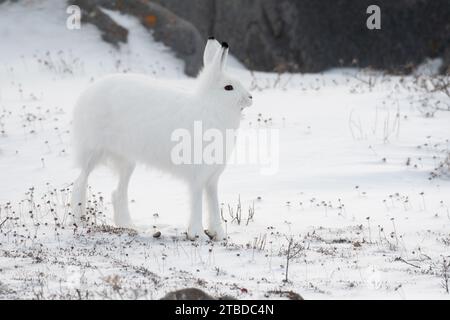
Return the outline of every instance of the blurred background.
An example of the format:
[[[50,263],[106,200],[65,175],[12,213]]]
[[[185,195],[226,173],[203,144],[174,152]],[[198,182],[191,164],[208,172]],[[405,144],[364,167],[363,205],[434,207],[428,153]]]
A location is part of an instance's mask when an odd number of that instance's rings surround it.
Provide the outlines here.
[[[334,67],[347,66],[385,70],[391,73],[408,74],[427,58],[442,58],[440,73],[448,73],[450,65],[450,0],[338,0],[334,1],[290,0],[192,0],[188,1],[170,0],[68,0],[69,4],[77,4],[83,11],[83,20],[96,26],[102,31],[104,40],[116,45],[121,42],[127,42],[128,30],[118,25],[99,8],[107,8],[136,16],[146,28],[153,31],[155,39],[171,47],[186,63],[185,72],[189,75],[195,75],[201,67],[201,56],[205,39],[212,35],[229,43],[235,56],[250,69],[259,71],[294,72],[318,72]],[[371,4],[381,8],[381,29],[367,29],[366,22],[370,15],[366,11]]]

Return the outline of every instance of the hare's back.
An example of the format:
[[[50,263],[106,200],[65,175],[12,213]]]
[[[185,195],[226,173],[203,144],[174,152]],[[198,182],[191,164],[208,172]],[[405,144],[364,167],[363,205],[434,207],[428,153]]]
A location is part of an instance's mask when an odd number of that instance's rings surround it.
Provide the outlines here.
[[[101,79],[92,84],[81,96],[77,105],[77,109],[83,109],[83,112],[88,112],[96,114],[101,117],[108,115],[108,117],[116,115],[122,118],[135,115],[141,118],[149,113],[154,120],[182,109],[189,97],[188,91],[173,85],[168,81],[166,83],[144,75],[130,74],[119,74],[108,76]]]
[[[120,74],[105,77],[95,82],[81,94],[74,111],[74,133],[76,140],[87,141],[96,145],[111,145],[123,140],[123,144],[132,144],[136,137],[170,136],[166,133],[183,126],[184,116],[189,107],[189,96],[185,92],[171,88],[168,84],[160,82],[150,77],[130,74]]]

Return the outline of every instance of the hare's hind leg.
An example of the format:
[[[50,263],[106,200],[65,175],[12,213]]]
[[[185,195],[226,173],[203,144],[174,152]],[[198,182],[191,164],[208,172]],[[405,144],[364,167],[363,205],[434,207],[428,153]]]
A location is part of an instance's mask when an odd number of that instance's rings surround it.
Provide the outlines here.
[[[92,153],[88,158],[81,166],[81,171],[79,176],[76,180],[73,185],[72,193],[71,206],[73,213],[73,218],[75,223],[82,223],[86,222],[86,192],[88,182],[88,178],[90,174],[97,164],[99,160],[100,156],[96,153]]]
[[[188,239],[193,241],[202,239],[207,240],[208,238],[204,232],[202,224],[202,188],[197,186],[195,183],[190,185],[191,210],[188,229],[187,234]]]
[[[218,200],[218,176],[214,176],[208,183],[205,187],[205,190],[209,212],[207,234],[215,240],[222,240],[226,238],[226,235],[222,227],[221,220],[219,205]]]
[[[119,180],[117,188],[112,194],[112,200],[114,212],[114,222],[118,227],[129,228],[134,228],[130,215],[128,205],[128,187],[130,179],[135,167],[134,163],[125,160],[116,158],[114,161],[119,174]]]

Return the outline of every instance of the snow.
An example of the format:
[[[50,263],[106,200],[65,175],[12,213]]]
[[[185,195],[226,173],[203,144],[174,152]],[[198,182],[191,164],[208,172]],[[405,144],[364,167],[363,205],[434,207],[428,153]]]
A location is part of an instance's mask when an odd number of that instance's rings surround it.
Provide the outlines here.
[[[182,74],[183,65],[168,48],[157,42],[133,18],[107,11],[118,22],[130,29],[130,42],[117,50],[102,41],[96,28],[84,24],[80,30],[67,30],[64,2],[47,0],[0,4],[0,129],[4,131],[0,138],[0,298],[160,298],[170,290],[190,286],[199,287],[214,295],[228,294],[244,299],[281,298],[269,291],[296,291],[306,299],[449,299],[443,287],[442,261],[449,258],[450,234],[450,182],[445,176],[429,179],[430,173],[445,157],[449,150],[450,112],[440,111],[427,117],[421,104],[424,98],[449,104],[448,97],[435,93],[430,97],[417,86],[414,77],[387,76],[380,73],[339,68],[322,74],[275,74],[247,71],[235,60],[230,68],[252,91],[254,105],[244,111],[241,125],[245,129],[273,129],[279,132],[279,169],[274,175],[263,175],[258,165],[230,165],[221,177],[220,192],[229,239],[225,242],[189,242],[183,236],[188,216],[187,190],[181,183],[162,173],[141,166],[134,174],[130,185],[131,213],[138,231],[113,228],[110,195],[117,180],[107,168],[100,168],[90,176],[91,202],[98,216],[97,227],[75,228],[68,223],[70,185],[79,172],[72,166],[70,130],[71,112],[76,97],[92,80],[109,73],[130,71],[149,74],[159,78],[177,79],[190,86],[195,81]],[[290,235],[304,247],[290,263],[288,282],[284,282],[286,260],[285,251]],[[236,210],[239,198],[242,206],[242,222],[231,221],[228,205]],[[254,218],[247,222],[249,209],[254,207]],[[155,230],[161,230],[161,238],[152,238]]]

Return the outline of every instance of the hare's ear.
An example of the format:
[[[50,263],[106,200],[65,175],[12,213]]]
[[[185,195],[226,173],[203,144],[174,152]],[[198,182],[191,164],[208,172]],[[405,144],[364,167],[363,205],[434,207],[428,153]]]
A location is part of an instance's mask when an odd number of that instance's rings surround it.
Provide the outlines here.
[[[220,43],[213,37],[209,37],[207,43],[205,47],[203,58],[204,65],[205,67],[211,64],[217,52],[221,47]]]
[[[226,63],[228,55],[229,46],[226,42],[222,42],[221,47],[216,53],[213,60],[211,64],[211,66],[216,72],[220,72],[224,70]]]

